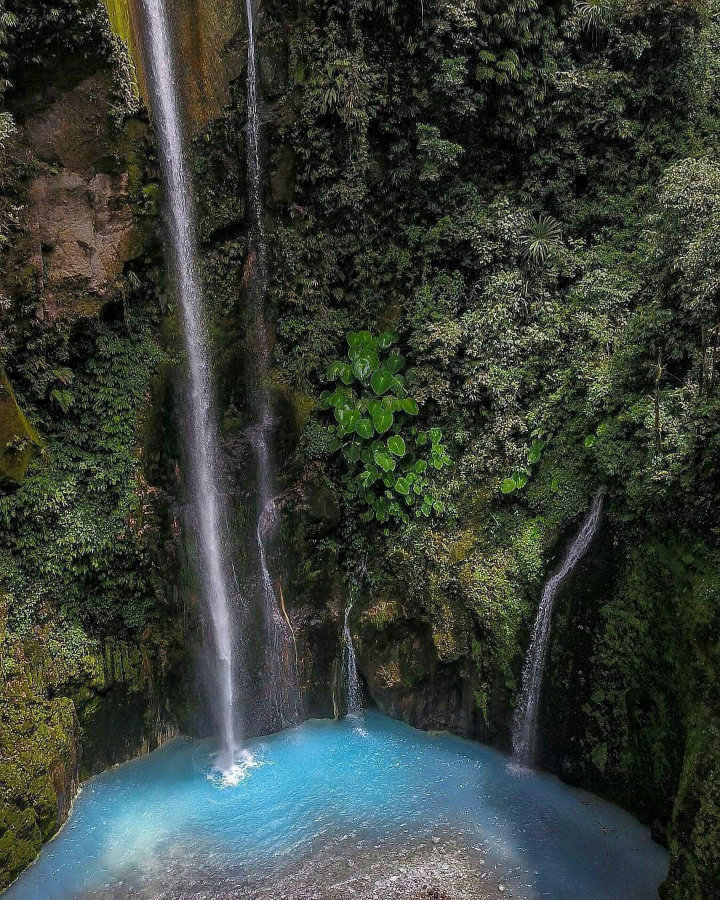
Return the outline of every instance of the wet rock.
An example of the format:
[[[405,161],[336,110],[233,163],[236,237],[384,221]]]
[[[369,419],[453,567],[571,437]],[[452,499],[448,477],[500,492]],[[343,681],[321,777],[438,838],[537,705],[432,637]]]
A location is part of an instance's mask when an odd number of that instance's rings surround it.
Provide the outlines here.
[[[117,288],[116,282],[125,263],[141,250],[129,202],[127,173],[115,177],[100,173],[88,177],[73,171],[62,171],[59,175],[38,177],[30,187],[31,204],[27,214],[28,227],[34,239],[34,253],[31,261],[45,289],[45,306],[52,319],[67,309],[68,303],[72,305],[74,313],[89,315],[97,311],[98,304]]]
[[[652,840],[665,847],[668,847],[668,839],[666,825],[660,819],[656,818],[651,823],[650,831]]]
[[[135,137],[116,128],[110,115],[113,94],[111,80],[106,72],[96,72],[74,85],[62,87],[52,83],[39,85],[24,101],[29,110],[20,135],[22,147],[43,164],[28,185],[28,202],[21,217],[26,239],[18,244],[13,264],[27,281],[29,272],[41,302],[37,313],[41,321],[95,315],[105,301],[117,294],[124,265],[142,252],[147,242],[134,216],[131,181],[139,176],[128,155],[124,167],[117,162],[145,132],[145,124],[138,122]]]

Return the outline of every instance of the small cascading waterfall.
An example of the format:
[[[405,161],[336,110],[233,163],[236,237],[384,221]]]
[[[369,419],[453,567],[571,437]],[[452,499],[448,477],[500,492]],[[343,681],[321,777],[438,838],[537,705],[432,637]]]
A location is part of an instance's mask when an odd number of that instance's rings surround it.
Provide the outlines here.
[[[265,309],[267,290],[267,265],[261,159],[261,128],[259,107],[254,14],[252,0],[246,0],[248,39],[247,64],[247,101],[246,160],[248,180],[248,198],[251,232],[248,290],[250,300],[252,349],[249,355],[249,397],[255,420],[252,430],[257,480],[257,526],[256,533],[260,588],[264,626],[265,680],[263,687],[267,694],[270,719],[265,726],[271,729],[282,728],[297,723],[300,713],[300,693],[295,640],[289,618],[281,613],[268,562],[268,550],[277,539],[278,516],[274,498],[275,490],[270,443],[276,426],[266,381],[270,364],[271,348]]]
[[[165,0],[141,0],[143,27],[142,41],[151,110],[157,136],[166,197],[166,218],[170,253],[181,310],[187,363],[186,395],[183,421],[184,443],[188,466],[187,481],[192,514],[200,589],[209,613],[212,650],[209,661],[214,680],[211,703],[217,722],[221,746],[217,762],[220,768],[228,769],[233,765],[236,753],[235,714],[235,672],[231,566],[222,495],[219,485],[221,468],[218,431],[213,405],[211,366],[207,333],[203,315],[203,295],[198,273],[195,212],[191,179],[186,159],[177,81]]]
[[[346,716],[356,716],[361,713],[363,705],[362,691],[358,674],[357,661],[349,623],[349,617],[353,605],[351,602],[345,610],[343,633],[342,664],[346,703]]]
[[[523,670],[520,701],[515,714],[513,734],[513,756],[516,761],[528,766],[533,764],[536,745],[539,708],[544,671],[551,629],[553,609],[560,587],[587,552],[597,532],[601,518],[604,493],[602,489],[595,496],[591,508],[583,520],[580,529],[568,548],[557,569],[544,586]]]

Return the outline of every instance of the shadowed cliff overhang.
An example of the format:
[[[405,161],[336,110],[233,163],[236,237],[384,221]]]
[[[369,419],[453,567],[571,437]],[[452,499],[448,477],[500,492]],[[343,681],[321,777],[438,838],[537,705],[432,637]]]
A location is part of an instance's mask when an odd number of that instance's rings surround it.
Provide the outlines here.
[[[244,5],[240,0],[167,0],[166,5],[181,77],[179,86],[188,125],[194,133],[218,115],[230,99],[230,81],[240,73],[244,64],[243,52],[245,27]],[[140,50],[141,44],[141,0],[103,0],[114,32],[124,43],[134,64],[136,76],[136,90],[148,101]]]

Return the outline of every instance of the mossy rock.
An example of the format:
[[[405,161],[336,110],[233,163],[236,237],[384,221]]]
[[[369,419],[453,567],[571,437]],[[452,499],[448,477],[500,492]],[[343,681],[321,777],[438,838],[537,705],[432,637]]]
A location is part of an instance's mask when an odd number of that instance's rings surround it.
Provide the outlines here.
[[[2,698],[0,721],[0,756],[4,760],[0,766],[0,889],[11,882],[36,856],[44,842],[55,833],[67,811],[77,763],[77,730],[73,704],[67,698],[41,699],[8,698],[6,693]]]
[[[0,369],[0,479],[4,478],[17,483],[21,482],[33,456],[42,445],[40,438],[18,405],[13,391],[4,370]]]
[[[42,836],[32,809],[18,809],[0,799],[0,890],[11,883],[24,868],[32,862],[39,852],[42,845]]]
[[[703,721],[706,711],[700,715],[688,739],[682,774],[669,833],[671,860],[668,878],[661,888],[661,896],[667,900],[692,900],[696,898],[716,896],[720,878],[720,724],[716,721]]]

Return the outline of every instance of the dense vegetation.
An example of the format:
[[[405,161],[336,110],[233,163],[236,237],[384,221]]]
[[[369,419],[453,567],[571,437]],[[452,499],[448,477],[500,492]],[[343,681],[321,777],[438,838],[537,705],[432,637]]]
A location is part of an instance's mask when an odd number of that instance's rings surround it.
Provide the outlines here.
[[[319,395],[348,330],[392,328],[400,336],[408,394],[419,402],[418,428],[440,426],[454,465],[436,485],[446,516],[394,524],[391,534],[359,523],[357,502],[341,493],[343,534],[320,539],[320,553],[336,552],[348,567],[371,560],[367,607],[361,622],[365,667],[381,667],[400,693],[420,692],[440,666],[457,667],[476,707],[463,727],[507,743],[507,725],[528,628],[548,554],[600,484],[607,485],[614,574],[596,592],[588,678],[563,695],[578,713],[564,763],[576,777],[664,825],[678,796],[670,832],[674,863],[668,890],[673,897],[706,896],[717,882],[720,759],[714,746],[717,722],[718,537],[717,503],[720,454],[718,243],[720,204],[717,151],[719,10],[713,2],[441,2],[298,2],[289,53],[289,88],[278,104],[270,165],[289,183],[276,191],[274,292],[278,311],[277,363],[293,392]],[[301,456],[325,459],[327,477],[340,488],[344,473],[322,439],[323,418],[311,417],[300,438]],[[429,631],[431,643],[424,660],[418,651]],[[572,632],[556,639],[571,648],[577,640]]]
[[[57,4],[0,3],[1,93],[7,103],[0,116],[0,588],[0,887],[32,860],[67,812],[77,779],[128,755],[164,727],[158,691],[175,650],[178,625],[170,616],[172,590],[157,568],[164,539],[165,494],[149,482],[149,449],[156,475],[169,464],[161,459],[163,409],[151,410],[150,392],[169,356],[160,347],[159,272],[147,125],[134,116],[139,104],[131,91],[127,58],[110,31],[102,6],[70,0]],[[95,239],[93,228],[102,228],[76,199],[82,191],[107,208],[111,224],[114,209],[130,206],[127,244],[111,245],[112,228]],[[97,240],[118,277],[99,284],[82,275],[85,243]],[[51,199],[43,208],[56,230],[50,237],[38,236],[32,219],[41,190]],[[69,118],[63,97],[69,96],[79,123]],[[32,137],[38,121],[44,129],[42,143]]]

